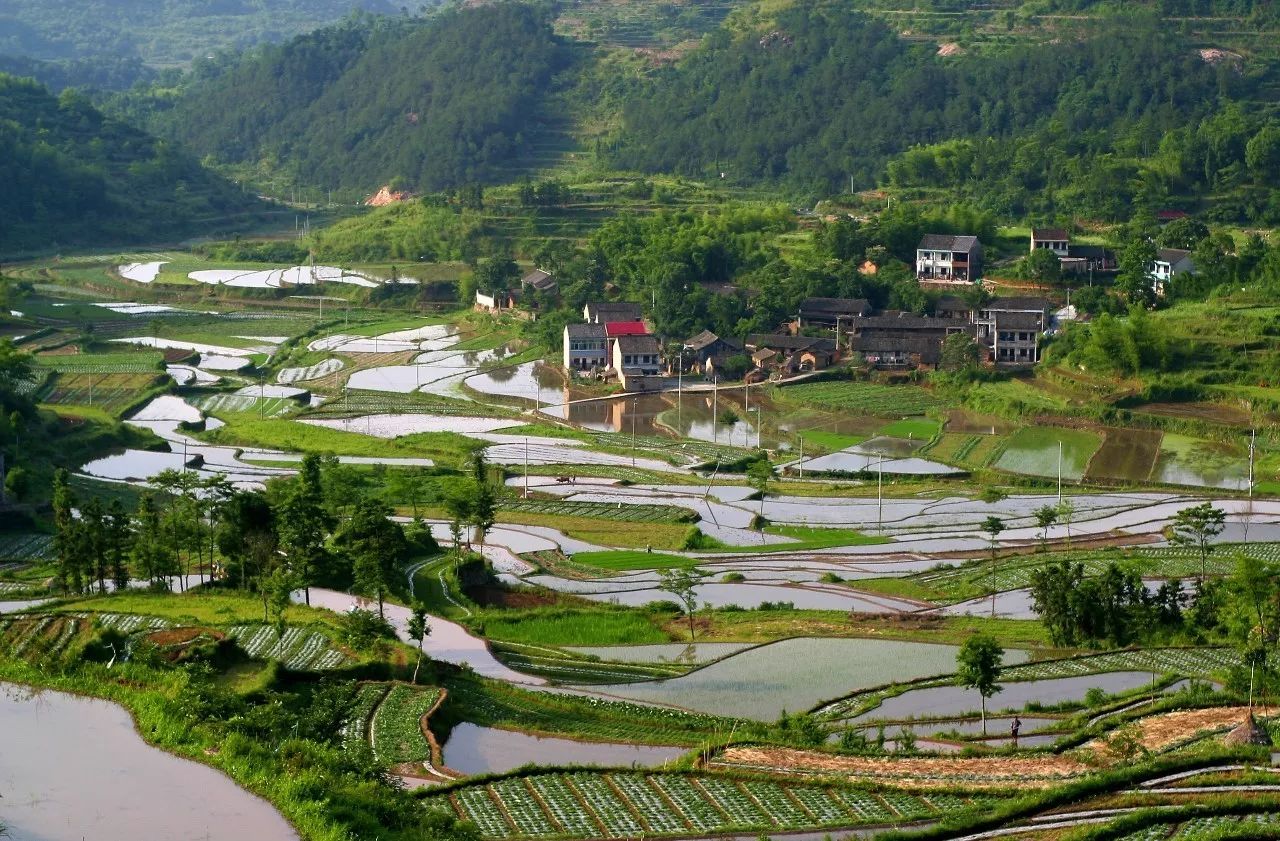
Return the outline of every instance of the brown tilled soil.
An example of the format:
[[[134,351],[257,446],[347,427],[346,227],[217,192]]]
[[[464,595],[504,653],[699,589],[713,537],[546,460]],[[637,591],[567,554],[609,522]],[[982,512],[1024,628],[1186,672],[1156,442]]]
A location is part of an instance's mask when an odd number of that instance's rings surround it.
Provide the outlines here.
[[[1080,776],[1114,759],[1105,741],[1100,739],[1084,745],[1079,751],[1058,756],[998,757],[936,757],[882,758],[846,756],[794,749],[769,747],[732,747],[710,762],[709,766],[770,772],[848,775],[852,778],[890,780],[903,785],[934,786],[954,785],[959,782],[974,786],[1005,786],[1015,782],[1022,787],[1043,787],[1052,785],[1067,777]],[[1248,711],[1246,707],[1220,707],[1165,713],[1140,720],[1133,725],[1144,748],[1154,751],[1188,740],[1200,733],[1232,727],[1240,723]]]

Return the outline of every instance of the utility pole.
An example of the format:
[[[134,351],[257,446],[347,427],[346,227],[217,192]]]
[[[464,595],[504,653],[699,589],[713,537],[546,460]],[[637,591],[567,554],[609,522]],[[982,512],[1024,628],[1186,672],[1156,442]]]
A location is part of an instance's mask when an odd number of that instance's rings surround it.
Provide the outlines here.
[[[713,433],[713,444],[718,444],[718,376],[713,376],[713,417],[712,421]]]
[[[682,345],[679,352],[679,356],[677,365],[678,373],[678,417],[677,428],[678,434],[683,435],[682,412],[682,382],[684,345]]]
[[[528,499],[529,493],[529,461],[528,440],[528,436],[525,436],[524,441],[524,488],[523,497]]]
[[[1253,496],[1254,476],[1254,465],[1256,437],[1256,428],[1251,429],[1249,451],[1248,490],[1248,496],[1251,500]]]
[[[882,521],[882,505],[883,501],[882,492],[883,464],[883,456],[877,463],[877,533],[881,533],[883,528]]]
[[[798,465],[799,477],[803,478],[804,449],[804,440],[802,434],[797,436],[799,440],[799,458]]]
[[[1059,441],[1058,466],[1058,491],[1057,495],[1058,501],[1060,504],[1062,500],[1062,471],[1063,449],[1063,442]]]
[[[631,402],[631,445],[632,467],[636,467],[635,442],[635,429],[636,407],[636,400],[634,397]]]

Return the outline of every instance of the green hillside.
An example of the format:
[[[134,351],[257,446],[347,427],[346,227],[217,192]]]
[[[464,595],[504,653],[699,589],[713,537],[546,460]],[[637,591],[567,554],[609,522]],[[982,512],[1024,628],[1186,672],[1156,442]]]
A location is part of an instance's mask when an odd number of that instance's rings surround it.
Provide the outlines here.
[[[0,53],[46,59],[80,59],[93,56],[137,57],[152,65],[185,65],[219,50],[242,48],[264,41],[279,41],[339,20],[356,10],[398,14],[401,5],[383,0],[8,0],[0,6]]]
[[[569,54],[552,32],[549,18],[533,6],[509,3],[446,12],[431,20],[355,21],[307,35],[282,46],[263,48],[218,68],[202,71],[184,83],[170,109],[153,119],[156,131],[222,163],[255,165],[268,160],[316,185],[370,189],[396,178],[418,189],[435,189],[490,178],[494,169],[526,149],[529,113],[537,104],[553,74],[567,63]],[[166,105],[158,92],[155,105]]]
[[[0,74],[0,185],[0,253],[54,248],[74,242],[80,244],[155,240],[223,226],[262,206],[225,180],[208,172],[181,150],[99,112],[81,96],[70,91],[57,98],[32,81]]]
[[[1134,14],[1097,29],[1090,37],[1054,43],[1021,42],[995,53],[942,57],[935,43],[915,43],[876,18],[834,4],[802,2],[779,12],[767,30],[719,31],[682,62],[655,74],[647,88],[629,100],[610,157],[617,167],[701,175],[723,172],[736,180],[781,182],[823,194],[882,183],[886,177],[902,187],[960,187],[998,214],[1070,212],[1119,219],[1139,196],[1158,203],[1210,189],[1262,189],[1261,200],[1237,201],[1228,215],[1251,221],[1269,221],[1276,174],[1261,148],[1251,166],[1247,150],[1250,140],[1276,127],[1275,104],[1268,91],[1278,76],[1269,62],[1215,63],[1204,60],[1188,41],[1155,17]],[[914,147],[944,144],[896,158]]]

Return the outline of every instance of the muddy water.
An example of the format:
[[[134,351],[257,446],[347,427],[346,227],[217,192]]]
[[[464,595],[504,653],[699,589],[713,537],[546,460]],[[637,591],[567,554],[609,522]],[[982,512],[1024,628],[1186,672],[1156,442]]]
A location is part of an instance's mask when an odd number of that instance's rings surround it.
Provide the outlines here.
[[[247,792],[215,769],[170,755],[141,741],[126,710],[112,703],[53,692],[33,693],[11,684],[0,684],[0,793],[3,797],[1,813],[11,841],[134,841],[138,839],[198,839],[212,841],[286,841],[299,837],[269,803]]]
[[[661,765],[682,755],[686,750],[678,747],[584,742],[558,738],[547,738],[466,723],[454,727],[443,749],[445,766],[467,774],[500,773],[529,764],[558,766],[571,765],[593,765],[605,767],[648,767]]]

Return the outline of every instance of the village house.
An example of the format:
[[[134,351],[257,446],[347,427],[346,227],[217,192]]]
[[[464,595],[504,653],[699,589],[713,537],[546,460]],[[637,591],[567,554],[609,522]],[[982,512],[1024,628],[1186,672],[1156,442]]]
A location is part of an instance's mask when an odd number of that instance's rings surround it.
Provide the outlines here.
[[[564,328],[563,341],[564,367],[569,372],[585,372],[593,370],[603,370],[608,364],[606,325],[596,324],[570,324]]]
[[[1032,365],[1039,361],[1039,346],[1041,336],[1050,325],[1051,302],[1041,297],[1005,297],[993,299],[982,306],[973,318],[977,341],[985,348],[989,362],[998,366],[1011,366]]]
[[[520,283],[522,289],[532,292],[539,292],[553,296],[558,294],[558,284],[551,274],[541,269],[535,269],[522,277]]]
[[[962,298],[945,294],[937,300],[934,311],[935,317],[954,320],[958,319],[968,322],[972,321],[973,311],[972,306]]]
[[[922,238],[917,248],[916,263],[916,273],[918,281],[932,283],[968,284],[981,279],[983,250],[977,237],[928,234]]]
[[[612,367],[624,389],[629,392],[657,390],[663,385],[660,375],[662,362],[659,344],[655,336],[644,334],[628,334],[618,336],[612,340]]]
[[[902,368],[936,367],[941,359],[941,349],[946,337],[955,333],[967,333],[972,335],[973,329],[967,318],[931,317],[896,311],[887,312],[859,320],[856,325],[857,331],[851,341],[851,348],[861,354],[865,362],[879,368]]]
[[[743,354],[744,348],[741,342],[731,338],[723,338],[709,331],[704,331],[684,341],[683,348],[685,353],[680,357],[685,371],[709,376],[722,367],[729,357]]]
[[[1196,269],[1191,257],[1191,252],[1183,249],[1162,249],[1157,249],[1157,255],[1150,272],[1154,292],[1158,296],[1163,296],[1169,283],[1179,275],[1195,274]]]
[[[800,304],[796,321],[793,326],[793,332],[798,333],[807,328],[834,330],[839,333],[842,323],[846,328],[854,319],[868,316],[873,311],[870,303],[865,299],[831,298],[815,297],[806,299]]]
[[[1064,273],[1111,272],[1118,268],[1118,262],[1114,253],[1101,246],[1071,244],[1069,232],[1059,228],[1033,228],[1031,234],[1030,251],[1043,250],[1052,251],[1059,259],[1060,267]]]
[[[830,339],[798,335],[780,334],[754,334],[747,337],[746,345],[752,352],[752,359],[758,368],[786,374],[823,369],[830,366],[838,356],[834,341]]]
[[[477,290],[475,294],[475,309],[493,313],[503,312],[515,309],[518,305],[519,297],[517,293],[511,290],[506,290],[499,292],[486,292]]]
[[[639,304],[627,302],[606,302],[602,303],[589,303],[585,305],[583,313],[584,322],[604,324],[612,322],[643,322],[643,314]]]

